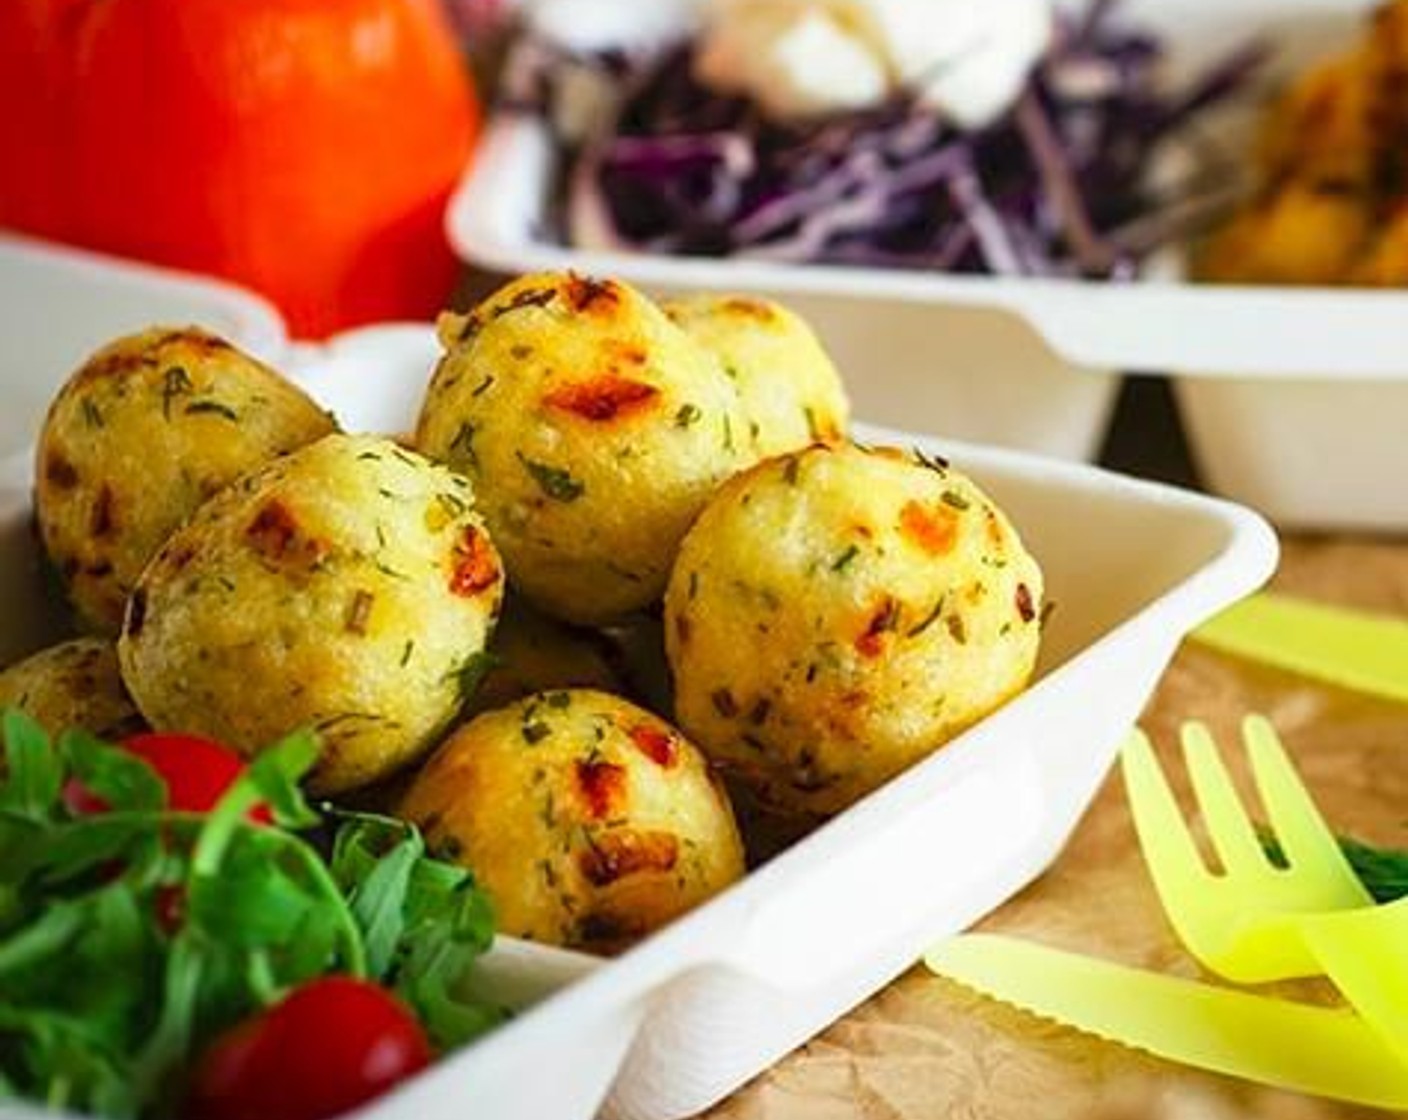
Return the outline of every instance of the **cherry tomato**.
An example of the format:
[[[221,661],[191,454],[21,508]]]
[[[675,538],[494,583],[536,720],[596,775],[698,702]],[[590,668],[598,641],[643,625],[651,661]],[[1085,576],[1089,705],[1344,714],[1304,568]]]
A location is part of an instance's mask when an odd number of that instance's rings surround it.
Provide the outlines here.
[[[226,791],[243,772],[246,765],[235,752],[213,741],[190,735],[152,732],[131,736],[122,742],[122,746],[148,763],[164,781],[168,790],[168,807],[175,810],[194,812],[206,812],[212,809]],[[70,780],[64,791],[65,802],[74,813],[84,815],[106,812],[110,806],[76,780]],[[249,812],[249,819],[262,823],[273,822],[267,806],[258,805]]]
[[[309,982],[269,1009],[227,1032],[208,1049],[196,1068],[184,1116],[191,1120],[321,1120],[333,1117],[375,1097],[427,1065],[434,1055],[419,1022],[392,994],[372,983],[344,976],[331,976]]]

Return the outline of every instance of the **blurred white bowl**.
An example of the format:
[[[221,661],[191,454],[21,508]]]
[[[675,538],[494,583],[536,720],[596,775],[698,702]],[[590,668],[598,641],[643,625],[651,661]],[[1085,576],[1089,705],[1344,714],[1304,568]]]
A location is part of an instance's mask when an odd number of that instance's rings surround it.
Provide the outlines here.
[[[1078,460],[1096,456],[1122,371],[1171,373],[1193,452],[1210,485],[1292,527],[1408,529],[1408,488],[1387,483],[1408,473],[1408,442],[1401,434],[1408,407],[1408,292],[1215,286],[1182,283],[1179,261],[1171,254],[1142,281],[1127,284],[978,277],[834,266],[811,266],[580,250],[551,239],[548,215],[558,155],[542,122],[521,114],[497,114],[447,213],[447,231],[464,259],[510,272],[568,268],[631,279],[659,292],[703,289],[758,292],[783,300],[811,319],[846,373],[860,416],[875,422],[909,426],[916,415],[944,436],[1001,444]],[[1188,75],[1240,42],[1263,35],[1276,46],[1269,85],[1358,35],[1375,0],[1124,0],[1120,16],[1155,29],[1170,49],[1170,78]],[[1239,133],[1251,116],[1245,112],[1228,128]]]

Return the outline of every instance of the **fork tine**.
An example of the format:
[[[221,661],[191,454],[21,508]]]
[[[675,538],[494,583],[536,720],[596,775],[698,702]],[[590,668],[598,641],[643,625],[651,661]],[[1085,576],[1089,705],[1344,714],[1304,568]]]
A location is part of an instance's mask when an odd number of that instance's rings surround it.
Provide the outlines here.
[[[1270,870],[1270,864],[1262,849],[1250,820],[1213,739],[1205,725],[1195,721],[1183,724],[1181,733],[1185,762],[1211,840],[1226,873],[1230,875],[1253,874]]]
[[[1333,834],[1301,781],[1270,722],[1261,716],[1250,715],[1243,722],[1243,735],[1259,794],[1270,824],[1290,866],[1313,865],[1323,870],[1342,871],[1348,881],[1357,884],[1357,879]]]
[[[1180,892],[1204,888],[1208,879],[1208,872],[1150,742],[1142,730],[1134,728],[1121,751],[1121,768],[1133,820],[1150,874],[1167,912],[1173,915]]]

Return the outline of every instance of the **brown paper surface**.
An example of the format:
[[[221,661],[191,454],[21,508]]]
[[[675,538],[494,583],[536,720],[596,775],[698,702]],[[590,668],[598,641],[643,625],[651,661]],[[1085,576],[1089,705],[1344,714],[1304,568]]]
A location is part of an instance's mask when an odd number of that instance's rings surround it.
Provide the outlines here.
[[[1236,1120],[1254,1117],[1294,1120],[1389,1115],[1382,1112],[1301,1096],[1180,1067],[1027,1015],[915,968],[711,1112],[709,1120],[1058,1120],[1080,1116],[1101,1120]],[[1257,710],[1270,716],[1332,828],[1372,843],[1408,848],[1408,707],[1368,699],[1184,644],[1141,721],[1156,743],[1171,779],[1183,778],[1175,757],[1177,728],[1186,717],[1206,720],[1222,744],[1234,745],[1241,715]],[[1143,865],[1118,779],[1108,780],[1062,856],[1045,875],[980,925],[986,928],[1144,967],[1189,976],[1202,975],[1168,927]],[[1287,541],[1276,589],[1408,617],[1408,544],[1336,541]],[[1323,988],[1284,985],[1286,992],[1325,999]],[[1226,751],[1235,776],[1247,779],[1239,752]]]

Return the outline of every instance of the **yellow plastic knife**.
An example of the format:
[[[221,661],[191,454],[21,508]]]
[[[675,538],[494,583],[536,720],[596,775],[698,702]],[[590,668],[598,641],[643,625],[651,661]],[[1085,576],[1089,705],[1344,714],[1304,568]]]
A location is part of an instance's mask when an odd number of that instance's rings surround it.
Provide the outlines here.
[[[1194,639],[1219,650],[1350,689],[1401,702],[1408,702],[1408,621],[1263,592],[1247,598],[1218,615],[1191,633]]]
[[[1173,1061],[1282,1088],[1381,1108],[1408,1109],[1408,1068],[1377,1032],[1349,1009],[1309,1005],[1154,973],[993,934],[964,934],[935,945],[923,958],[930,970],[991,997],[1095,1035]]]

